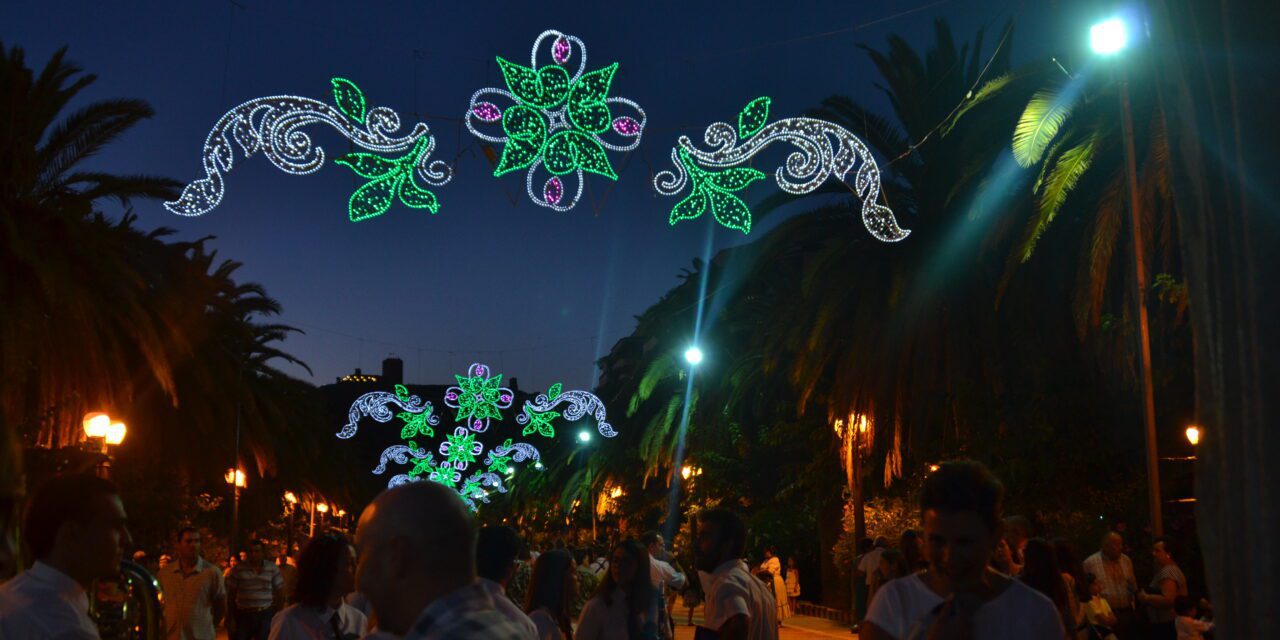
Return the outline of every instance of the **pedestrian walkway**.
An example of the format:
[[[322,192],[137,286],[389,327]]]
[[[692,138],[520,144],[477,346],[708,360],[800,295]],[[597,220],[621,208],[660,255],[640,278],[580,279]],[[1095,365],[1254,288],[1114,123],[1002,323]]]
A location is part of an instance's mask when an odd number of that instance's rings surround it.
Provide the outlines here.
[[[806,616],[792,616],[783,622],[779,635],[780,640],[814,640],[834,638],[841,640],[857,640],[858,636],[850,632],[849,628],[845,625],[821,618]],[[677,622],[675,640],[693,640],[695,626],[703,622],[701,606],[693,611],[693,626],[686,625],[688,610],[678,606],[673,614]]]

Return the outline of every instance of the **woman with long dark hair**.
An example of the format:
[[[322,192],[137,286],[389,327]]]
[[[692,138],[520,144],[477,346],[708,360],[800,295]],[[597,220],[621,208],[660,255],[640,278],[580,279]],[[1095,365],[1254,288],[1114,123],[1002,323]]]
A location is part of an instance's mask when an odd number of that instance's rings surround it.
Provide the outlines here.
[[[1077,617],[1077,612],[1071,610],[1071,599],[1068,594],[1067,583],[1057,565],[1053,549],[1043,538],[1033,538],[1027,541],[1024,551],[1024,563],[1019,580],[1048,597],[1058,610],[1063,624],[1063,638],[1074,638],[1075,628],[1073,624]]]
[[[295,604],[277,613],[272,620],[269,638],[275,640],[351,640],[363,637],[367,632],[367,618],[363,613],[343,601],[344,596],[353,590],[355,582],[355,549],[341,536],[332,534],[312,538],[302,551],[298,561],[297,582],[295,593]]]
[[[596,593],[584,606],[577,632],[577,640],[655,640],[658,636],[658,595],[654,590],[650,577],[650,563],[648,550],[638,540],[630,539],[619,543],[611,550],[609,567]]]
[[[537,630],[539,640],[573,640],[573,633],[569,610],[578,593],[577,572],[573,557],[566,549],[555,549],[540,555],[534,563],[530,580],[525,608]]]

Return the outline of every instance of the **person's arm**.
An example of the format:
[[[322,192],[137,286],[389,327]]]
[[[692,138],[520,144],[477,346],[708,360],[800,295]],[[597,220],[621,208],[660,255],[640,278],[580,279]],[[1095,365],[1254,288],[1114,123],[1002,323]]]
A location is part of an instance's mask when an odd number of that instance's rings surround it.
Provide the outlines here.
[[[214,591],[211,598],[211,612],[213,619],[213,623],[215,628],[220,624],[226,614],[227,606],[227,591],[222,574],[216,568],[210,569],[214,577]]]
[[[1172,579],[1164,579],[1159,583],[1160,595],[1139,592],[1138,597],[1141,602],[1155,608],[1167,609],[1172,608],[1174,599],[1177,597],[1177,583]]]
[[[278,568],[273,572],[272,583],[272,604],[276,609],[280,609],[284,607],[283,577],[281,572]]]
[[[1102,598],[1099,598],[1101,604],[1099,616],[1100,619],[1105,626],[1114,627],[1118,621],[1116,616],[1110,607],[1109,602]]]
[[[743,614],[738,614],[731,617],[722,624],[718,630],[718,640],[747,640],[748,636],[749,622],[747,615]]]

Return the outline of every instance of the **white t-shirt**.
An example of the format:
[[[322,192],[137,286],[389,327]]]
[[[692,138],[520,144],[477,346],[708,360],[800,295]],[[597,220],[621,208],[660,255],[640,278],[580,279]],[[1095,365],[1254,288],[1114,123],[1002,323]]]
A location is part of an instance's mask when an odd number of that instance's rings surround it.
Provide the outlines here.
[[[982,640],[1056,640],[1063,637],[1064,629],[1056,608],[1048,598],[1018,581],[1012,581],[1005,590],[980,608],[973,616],[973,637]],[[917,573],[882,584],[870,605],[866,618],[893,638],[900,640],[925,638],[934,618],[932,612],[945,602],[943,598],[931,591]]]
[[[686,579],[683,574],[675,570],[671,564],[665,561],[650,556],[651,564],[651,583],[661,594],[664,587],[678,590],[684,587]]]
[[[882,547],[875,547],[870,551],[863,555],[857,564],[857,569],[865,574],[865,583],[869,586],[873,585],[875,573],[878,570],[881,556],[885,549]]]
[[[96,626],[88,615],[89,601],[85,590],[69,576],[47,564],[37,561],[34,566],[0,586],[0,637],[4,640],[98,640],[100,636]]]
[[[718,630],[732,617],[742,614],[747,616],[748,640],[778,640],[777,607],[773,596],[760,580],[748,572],[746,564],[741,560],[733,560],[721,564],[712,574],[700,573],[706,596],[705,609],[705,626],[713,630]]]
[[[333,636],[333,624],[330,619],[336,614],[338,618],[337,625],[345,640],[365,637],[368,631],[366,617],[362,612],[348,604],[342,602],[337,609],[319,610],[298,604],[285,608],[273,616],[270,627],[269,640],[331,640]]]
[[[534,623],[536,630],[536,637],[540,640],[564,640],[563,633],[553,617],[546,609],[539,608],[529,614],[529,619]]]
[[[603,596],[598,595],[588,600],[583,607],[575,634],[575,640],[629,640],[628,621],[628,607],[625,594],[618,588],[611,594],[612,604],[607,604]]]

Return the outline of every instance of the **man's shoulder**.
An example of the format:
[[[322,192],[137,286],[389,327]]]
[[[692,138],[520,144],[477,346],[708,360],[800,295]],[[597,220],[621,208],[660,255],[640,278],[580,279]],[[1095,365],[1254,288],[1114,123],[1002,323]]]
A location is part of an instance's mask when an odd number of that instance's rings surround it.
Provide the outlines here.
[[[412,632],[405,636],[405,640],[455,640],[468,639],[491,640],[529,640],[530,636],[527,628],[518,624],[494,608],[484,608],[468,611],[451,617],[448,624],[429,629],[422,635],[417,635]]]
[[[1017,579],[1013,579],[1003,595],[1005,597],[992,601],[1008,607],[1009,612],[1033,613],[1037,612],[1041,613],[1048,612],[1056,615],[1057,608],[1047,596]]]

